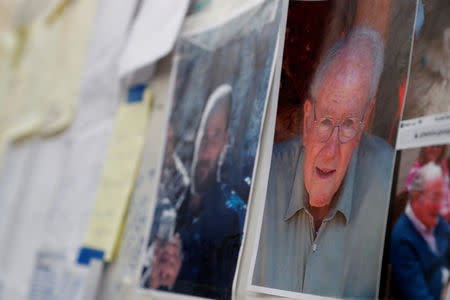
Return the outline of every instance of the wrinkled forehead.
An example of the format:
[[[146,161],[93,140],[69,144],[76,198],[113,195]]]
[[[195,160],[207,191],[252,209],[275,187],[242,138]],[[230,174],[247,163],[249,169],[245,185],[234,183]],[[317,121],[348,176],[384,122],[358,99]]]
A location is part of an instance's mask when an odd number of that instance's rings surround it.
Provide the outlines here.
[[[370,55],[366,55],[355,57],[347,55],[342,55],[337,59],[331,63],[322,81],[316,101],[316,105],[320,107],[336,106],[344,108],[350,112],[362,112],[367,106],[369,101],[370,77],[373,65],[370,59]]]
[[[442,177],[439,177],[431,180],[427,180],[425,183],[425,187],[424,189],[425,193],[427,191],[433,193],[442,192],[443,190],[444,185],[444,181]]]

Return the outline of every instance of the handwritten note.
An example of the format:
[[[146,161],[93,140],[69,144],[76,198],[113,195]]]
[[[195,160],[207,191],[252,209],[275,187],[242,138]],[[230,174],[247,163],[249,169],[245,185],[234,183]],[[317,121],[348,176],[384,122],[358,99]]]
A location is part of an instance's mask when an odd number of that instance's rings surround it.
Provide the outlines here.
[[[136,178],[137,172],[144,143],[144,136],[152,97],[151,93],[148,89],[144,94],[142,101],[138,102],[126,102],[122,103],[119,109],[113,134],[97,197],[84,245],[88,248],[100,250],[104,251],[104,260],[109,262],[113,258],[120,236],[129,201]]]

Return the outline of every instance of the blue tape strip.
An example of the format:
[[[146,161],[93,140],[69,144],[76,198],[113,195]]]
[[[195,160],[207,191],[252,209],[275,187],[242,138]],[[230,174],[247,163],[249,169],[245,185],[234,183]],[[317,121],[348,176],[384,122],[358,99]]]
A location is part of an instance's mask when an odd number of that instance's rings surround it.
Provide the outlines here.
[[[142,101],[144,92],[146,87],[146,85],[137,85],[130,88],[128,94],[127,102],[131,103],[135,102],[139,102]]]
[[[194,12],[198,12],[204,9],[212,0],[205,0],[201,2],[196,4],[194,10]]]
[[[91,259],[96,259],[103,260],[104,255],[104,251],[95,249],[87,248],[81,248],[79,253],[78,260],[77,259],[78,264],[87,265],[89,265]]]

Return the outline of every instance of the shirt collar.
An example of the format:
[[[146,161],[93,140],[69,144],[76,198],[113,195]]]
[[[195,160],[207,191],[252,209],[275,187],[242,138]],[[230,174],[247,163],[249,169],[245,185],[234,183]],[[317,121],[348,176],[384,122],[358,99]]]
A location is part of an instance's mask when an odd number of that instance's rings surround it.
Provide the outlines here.
[[[345,217],[347,224],[350,220],[353,194],[353,183],[355,178],[358,148],[354,152],[348,167],[346,175],[341,186],[336,205],[331,210],[326,220],[329,220],[333,218],[338,211]],[[305,199],[307,199],[306,190],[304,186],[304,149],[302,146],[297,162],[295,176],[291,189],[289,204],[285,214],[284,219],[286,221],[295,215],[299,211],[305,208]]]
[[[291,187],[289,203],[287,210],[285,214],[284,219],[286,221],[292,217],[298,211],[305,208],[304,203],[305,198],[304,177],[304,152],[302,147],[300,153],[297,159],[295,170],[296,170],[294,178]]]
[[[405,213],[410,220],[413,224],[416,229],[422,234],[429,234],[430,232],[422,222],[418,219],[413,210],[410,203],[408,203],[405,210]]]

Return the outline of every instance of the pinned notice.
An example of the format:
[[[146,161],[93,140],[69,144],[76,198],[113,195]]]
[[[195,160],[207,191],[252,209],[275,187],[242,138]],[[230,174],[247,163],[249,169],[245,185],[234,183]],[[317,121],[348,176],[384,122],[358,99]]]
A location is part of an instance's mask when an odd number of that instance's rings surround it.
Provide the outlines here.
[[[103,260],[108,262],[113,258],[120,236],[130,197],[135,181],[141,155],[144,143],[144,136],[152,97],[151,93],[147,88],[144,92],[142,85],[131,89],[129,95],[134,100],[123,102],[120,106],[116,120],[116,124],[108,152],[102,178],[93,212],[84,245],[84,249],[92,249],[98,251],[103,251]],[[136,101],[136,94],[141,93],[141,101]],[[84,259],[85,263],[89,264],[89,259]]]

